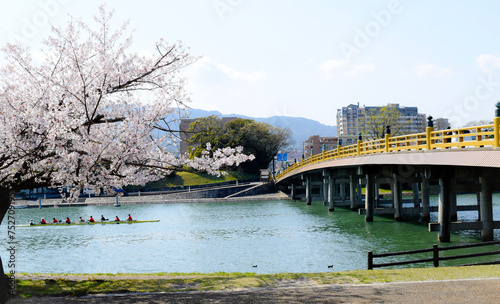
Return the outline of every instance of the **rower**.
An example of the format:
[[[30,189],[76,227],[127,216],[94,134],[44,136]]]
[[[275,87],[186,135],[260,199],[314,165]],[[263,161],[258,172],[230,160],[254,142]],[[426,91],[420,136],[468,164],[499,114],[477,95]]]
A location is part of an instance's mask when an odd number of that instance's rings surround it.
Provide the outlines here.
[[[127,222],[128,221],[133,221],[133,220],[130,214],[128,214]]]
[[[101,217],[100,221],[106,221],[109,219],[104,218],[104,217],[102,214]]]
[[[53,218],[52,223],[59,223],[59,221],[57,219]]]
[[[91,215],[89,221],[90,222],[95,222],[95,221]]]
[[[40,224],[47,224],[47,223],[44,219],[43,217],[40,222]]]
[[[84,220],[83,220],[81,216],[80,216],[78,220],[76,221],[79,223],[83,223],[86,221]]]
[[[65,221],[67,224],[71,224],[71,222],[68,216]]]
[[[34,225],[33,220],[30,220],[29,226],[30,225]]]
[[[115,221],[120,221],[119,217],[117,215],[115,218]]]

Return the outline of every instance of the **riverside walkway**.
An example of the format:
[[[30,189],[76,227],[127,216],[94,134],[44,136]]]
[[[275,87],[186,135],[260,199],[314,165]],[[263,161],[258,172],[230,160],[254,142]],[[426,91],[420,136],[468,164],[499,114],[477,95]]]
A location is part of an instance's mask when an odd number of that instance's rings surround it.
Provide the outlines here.
[[[293,286],[273,288],[257,288],[238,290],[230,290],[203,292],[190,292],[122,294],[75,297],[49,297],[26,299],[16,299],[8,301],[8,304],[41,304],[64,303],[133,303],[137,304],[156,303],[273,303],[403,303],[457,303],[472,303],[479,304],[500,303],[500,277],[491,279],[471,280],[434,281],[424,282],[392,283],[357,284],[331,284],[308,286]]]
[[[252,183],[245,186],[237,186],[217,187],[216,191],[211,188],[190,191],[171,193],[159,193],[151,195],[146,192],[140,195],[120,196],[117,201],[121,205],[162,204],[185,203],[235,202],[250,201],[285,200],[291,199],[286,194],[280,191],[275,191],[266,187],[270,184],[260,183]],[[27,200],[17,199],[13,205],[16,208],[38,208],[61,207],[98,206],[112,206],[116,205],[117,200],[115,196],[104,196],[102,197],[92,197],[88,198],[82,197],[77,202],[71,203],[67,202],[60,198],[54,198],[35,200]]]
[[[307,204],[311,204],[313,198],[321,200],[328,206],[329,211],[334,211],[335,206],[342,205],[365,215],[365,221],[372,222],[374,214],[393,214],[396,220],[402,220],[405,214],[420,215],[424,221],[429,221],[431,209],[428,196],[433,192],[439,193],[438,222],[429,224],[429,231],[438,231],[438,241],[450,242],[450,232],[457,230],[480,230],[482,241],[492,241],[494,236],[493,229],[500,229],[500,221],[493,221],[492,193],[500,190],[500,143],[500,101],[497,106],[493,124],[434,131],[432,117],[428,118],[428,126],[425,133],[396,136],[386,134],[384,138],[365,142],[358,140],[357,144],[339,147],[331,151],[324,151],[289,167],[275,177],[275,181],[280,189],[290,194],[292,199],[305,198]],[[473,209],[478,210],[478,219],[466,222],[456,222],[458,212],[462,207],[457,206],[456,195],[464,192],[477,193],[478,203]],[[391,208],[382,208],[379,193],[380,185],[389,185],[391,189]],[[413,191],[412,208],[403,208],[402,185],[410,185]],[[363,201],[362,186],[366,189]],[[468,211],[473,207],[467,206]]]

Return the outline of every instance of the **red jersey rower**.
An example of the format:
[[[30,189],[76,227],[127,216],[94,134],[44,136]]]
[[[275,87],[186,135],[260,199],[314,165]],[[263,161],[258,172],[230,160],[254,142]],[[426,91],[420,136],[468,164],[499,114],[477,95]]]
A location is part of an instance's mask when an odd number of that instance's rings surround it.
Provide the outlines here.
[[[71,222],[68,216],[65,221],[67,224],[71,224]]]
[[[130,214],[128,214],[127,222],[128,221],[133,221],[133,220]]]
[[[40,222],[40,224],[47,224],[47,223],[44,219],[43,217]]]
[[[89,221],[90,222],[95,222],[95,221],[91,215]]]

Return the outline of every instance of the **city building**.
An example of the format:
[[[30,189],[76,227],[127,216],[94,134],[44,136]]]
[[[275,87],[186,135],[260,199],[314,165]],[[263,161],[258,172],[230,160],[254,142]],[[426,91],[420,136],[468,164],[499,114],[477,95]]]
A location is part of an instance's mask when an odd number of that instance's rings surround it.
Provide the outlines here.
[[[369,122],[369,113],[375,113],[384,107],[377,106],[367,106],[360,107],[359,103],[356,105],[352,104],[337,110],[337,136],[345,137],[348,138],[346,144],[352,144],[356,142],[360,135],[366,133],[366,126]],[[425,114],[418,113],[418,107],[402,107],[398,104],[389,104],[389,106],[395,107],[398,111],[400,115],[397,122],[402,125],[401,134],[406,134],[419,133],[425,131],[426,122],[426,118]]]
[[[313,155],[319,154],[323,152],[323,150],[329,151],[337,148],[338,142],[338,137],[321,137],[318,135],[313,135],[308,138],[304,143],[304,157],[307,158]]]

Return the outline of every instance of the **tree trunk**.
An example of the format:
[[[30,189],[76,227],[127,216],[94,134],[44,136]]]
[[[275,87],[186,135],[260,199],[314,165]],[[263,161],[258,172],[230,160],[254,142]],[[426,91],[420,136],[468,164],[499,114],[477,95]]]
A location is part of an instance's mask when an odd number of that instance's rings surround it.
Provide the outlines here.
[[[3,221],[4,217],[8,210],[11,204],[15,194],[14,190],[8,189],[0,189],[0,221]],[[9,289],[10,291],[9,281],[8,277],[5,275],[1,258],[0,256],[0,303],[6,303],[9,296]],[[9,223],[6,221],[2,224],[6,225]],[[6,252],[3,249],[2,252]],[[12,231],[15,232],[15,230]]]

